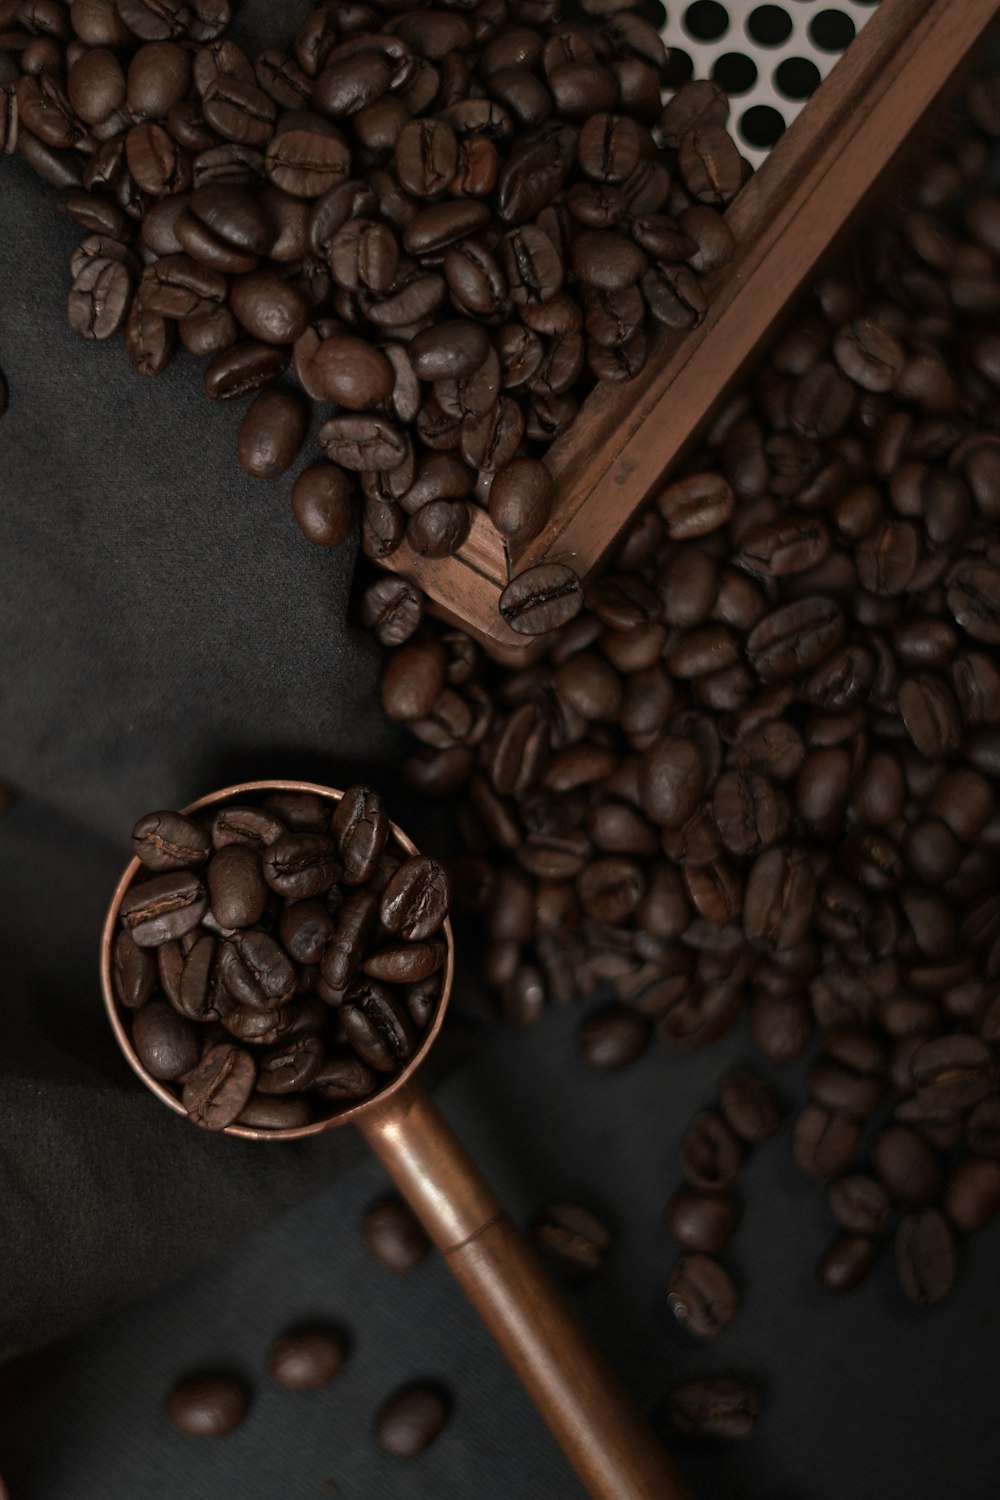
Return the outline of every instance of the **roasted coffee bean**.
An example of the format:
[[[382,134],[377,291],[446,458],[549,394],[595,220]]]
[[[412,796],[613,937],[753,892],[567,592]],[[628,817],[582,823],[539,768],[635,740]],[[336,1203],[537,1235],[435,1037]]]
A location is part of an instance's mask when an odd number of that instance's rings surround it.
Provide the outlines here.
[[[899,1222],[895,1244],[898,1275],[903,1292],[909,1299],[922,1305],[937,1305],[950,1296],[957,1273],[957,1255],[954,1235],[944,1215],[936,1208],[924,1208],[908,1214]]]
[[[182,937],[193,929],[203,917],[208,907],[208,895],[202,882],[189,870],[159,875],[128,891],[121,902],[120,912],[125,928],[139,947],[155,947]]]
[[[258,478],[273,478],[283,473],[291,466],[304,440],[308,419],[306,408],[296,393],[283,387],[269,387],[259,392],[246,412],[237,437],[237,452],[240,465],[246,473]]]
[[[267,1354],[268,1369],[273,1381],[285,1390],[296,1391],[320,1389],[330,1384],[340,1372],[348,1353],[347,1340],[339,1330],[323,1324],[303,1323],[288,1329],[271,1344]]]
[[[256,1067],[250,1055],[234,1045],[224,1043],[212,1048],[194,1068],[184,1085],[182,1100],[193,1123],[212,1131],[223,1130],[234,1122],[245,1106],[253,1091],[256,1077]]]
[[[960,1233],[970,1234],[978,1232],[993,1220],[1000,1209],[1000,1161],[969,1156],[956,1163],[947,1181],[942,1197],[942,1206],[951,1222]]]
[[[217,851],[210,860],[206,873],[211,912],[222,928],[245,928],[255,925],[263,914],[267,899],[268,891],[262,875],[259,855],[247,844],[233,843]]]
[[[237,1119],[236,1124],[254,1129],[271,1131],[284,1130],[297,1130],[309,1125],[313,1118],[309,1104],[304,1099],[297,1097],[252,1094]]]
[[[271,1012],[291,1000],[296,990],[296,975],[290,960],[277,942],[266,932],[253,930],[238,933],[223,943],[219,961],[219,972],[226,990],[239,1005]]]
[[[389,989],[376,981],[367,980],[349,987],[339,1011],[339,1016],[348,1040],[361,1059],[379,1072],[396,1072],[407,1063],[414,1051],[415,1037],[411,1020]]]
[[[115,941],[112,962],[112,970],[115,993],[120,1003],[130,1009],[138,1009],[149,999],[156,985],[157,967],[153,956],[147,951],[137,946],[126,930],[121,930]]]
[[[372,878],[388,834],[388,818],[386,808],[379,794],[369,787],[357,786],[345,793],[332,818],[331,831],[338,846],[344,882],[349,885],[360,885]]]
[[[702,1191],[713,1192],[727,1189],[734,1184],[742,1167],[744,1154],[742,1145],[721,1114],[711,1109],[696,1115],[688,1129],[680,1153],[681,1169],[686,1181],[693,1187]]]
[[[537,1242],[563,1270],[576,1279],[582,1279],[600,1270],[612,1245],[612,1235],[598,1217],[590,1211],[572,1203],[557,1203],[542,1207],[532,1220],[532,1233]]]
[[[312,1092],[320,1094],[324,1099],[335,1102],[363,1099],[375,1091],[378,1085],[376,1074],[358,1057],[343,1048],[330,1053],[312,1084]]]
[[[433,859],[418,855],[407,859],[391,877],[382,894],[379,912],[381,922],[386,931],[396,934],[410,942],[420,942],[438,932],[446,918],[450,894],[450,886],[446,870]]]
[[[694,1191],[688,1188],[681,1188],[673,1196],[664,1215],[664,1226],[668,1235],[683,1249],[715,1256],[723,1251],[734,1233],[740,1218],[740,1208],[735,1198],[729,1195]]]
[[[267,1095],[286,1095],[307,1089],[319,1075],[324,1061],[324,1049],[322,1041],[316,1036],[307,1034],[262,1055],[258,1061],[257,1086],[260,1093]]]
[[[202,382],[207,394],[218,400],[234,399],[256,391],[282,375],[287,367],[288,357],[286,350],[254,340],[243,340],[216,356],[206,368]]]
[[[197,1035],[193,1027],[168,1004],[160,1000],[150,999],[136,1011],[132,1025],[132,1038],[139,1060],[153,1077],[163,1080],[175,1080],[189,1073],[199,1061],[200,1051]]]
[[[375,1434],[378,1445],[395,1458],[413,1459],[421,1456],[437,1439],[448,1423],[451,1407],[450,1397],[441,1386],[415,1383],[399,1389],[382,1404],[376,1417]]]
[[[615,1070],[629,1066],[637,1060],[645,1050],[649,1039],[649,1025],[640,1014],[624,1006],[606,1005],[592,1012],[580,1026],[577,1037],[577,1050],[582,1062],[588,1067],[600,1071]]]
[[[280,838],[286,831],[285,826],[276,818],[258,807],[227,804],[219,808],[212,821],[211,841],[217,850],[235,844],[239,844],[260,852]]]
[[[842,1173],[852,1160],[860,1138],[861,1126],[855,1119],[829,1110],[814,1102],[805,1106],[796,1119],[793,1135],[793,1156],[800,1169],[813,1176],[830,1177]]]
[[[234,1376],[217,1374],[202,1374],[188,1377],[174,1385],[166,1400],[166,1414],[172,1425],[185,1436],[199,1438],[216,1438],[226,1436],[242,1424],[249,1408],[250,1398],[246,1385]],[[122,13],[127,16],[138,7],[139,0],[123,0]]]
[[[731,1277],[721,1264],[707,1255],[693,1253],[684,1257],[675,1264],[668,1281],[668,1306],[679,1324],[697,1337],[707,1339],[718,1337],[732,1323],[739,1306],[739,1296]]]
[[[391,1198],[374,1203],[364,1211],[361,1228],[366,1245],[378,1261],[388,1269],[400,1273],[411,1270],[426,1258],[431,1249],[431,1242],[426,1232],[409,1207],[399,1199]]]
[[[268,846],[262,859],[262,869],[265,880],[272,890],[285,897],[298,900],[324,893],[340,878],[341,872],[336,859],[336,847],[332,839],[323,834],[308,832],[295,832],[284,835]]]
[[[936,1038],[926,1042],[915,1051],[910,1062],[910,1074],[920,1099],[932,1110],[945,1114],[971,1109],[990,1093],[993,1079],[993,1069],[989,1049],[977,1037],[956,1034]]]
[[[820,1257],[816,1270],[817,1278],[824,1287],[833,1292],[851,1291],[863,1281],[874,1264],[878,1248],[876,1240],[861,1235],[846,1233],[835,1237]]]
[[[666,1399],[666,1417],[674,1431],[689,1437],[727,1442],[738,1441],[747,1437],[755,1430],[760,1410],[760,1400],[756,1389],[750,1382],[731,1377],[707,1377],[687,1381],[672,1388]]]
[[[873,1169],[893,1197],[904,1202],[922,1204],[934,1201],[940,1193],[944,1179],[944,1172],[936,1153],[916,1131],[901,1125],[890,1124],[883,1129],[871,1147],[870,1158]]]
[[[758,1144],[772,1138],[780,1128],[786,1112],[779,1094],[771,1083],[749,1067],[733,1067],[724,1074],[719,1085],[720,1108],[726,1121],[741,1139],[750,1144]]]
[[[832,1213],[842,1228],[856,1235],[878,1236],[884,1233],[889,1227],[891,1215],[891,1202],[887,1189],[876,1178],[862,1174],[851,1174],[831,1183],[828,1192],[828,1201]]]

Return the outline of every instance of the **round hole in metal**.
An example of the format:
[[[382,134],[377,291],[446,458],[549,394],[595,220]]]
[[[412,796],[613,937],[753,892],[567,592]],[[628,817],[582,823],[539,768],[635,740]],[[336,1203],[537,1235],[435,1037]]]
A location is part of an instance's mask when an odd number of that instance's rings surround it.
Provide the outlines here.
[[[729,14],[723,5],[716,0],[695,0],[685,11],[683,20],[684,28],[693,39],[700,41],[713,41],[724,35],[730,24]]]
[[[784,119],[777,109],[767,105],[755,105],[744,112],[739,121],[739,131],[748,144],[757,148],[768,148],[776,142],[786,128]]]
[[[776,68],[774,74],[774,83],[779,92],[791,100],[809,99],[821,82],[821,74],[815,63],[805,58],[791,57],[783,60]]]
[[[693,60],[690,55],[681,48],[670,48],[667,65],[662,76],[664,85],[668,89],[676,89],[693,78],[694,68]]]
[[[758,68],[752,59],[739,52],[729,52],[716,59],[712,69],[712,77],[731,97],[749,92],[758,79]]]
[[[746,23],[747,32],[752,40],[763,46],[777,46],[782,44],[792,32],[792,21],[785,9],[776,5],[766,4],[757,7],[750,13]]]
[[[828,9],[817,14],[811,21],[809,27],[809,35],[814,44],[822,50],[830,52],[843,52],[854,38],[856,29],[853,20],[847,15],[835,9]]]

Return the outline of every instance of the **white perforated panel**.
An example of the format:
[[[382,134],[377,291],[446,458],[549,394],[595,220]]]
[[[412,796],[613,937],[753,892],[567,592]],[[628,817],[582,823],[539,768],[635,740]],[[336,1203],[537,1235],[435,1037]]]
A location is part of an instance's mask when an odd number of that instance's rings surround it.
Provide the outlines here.
[[[757,166],[875,10],[879,0],[781,0],[777,3],[759,3],[753,0],[664,0],[666,18],[660,29],[671,52],[670,81],[676,86],[691,77],[714,78],[727,90],[733,103],[729,127],[744,154]]]

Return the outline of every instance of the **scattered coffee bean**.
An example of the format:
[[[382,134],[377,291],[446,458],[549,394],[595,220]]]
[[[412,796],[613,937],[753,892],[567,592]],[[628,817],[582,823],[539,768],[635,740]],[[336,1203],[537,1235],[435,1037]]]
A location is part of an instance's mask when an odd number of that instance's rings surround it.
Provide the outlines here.
[[[753,1433],[759,1416],[760,1402],[756,1388],[749,1382],[732,1377],[704,1377],[685,1382],[672,1388],[666,1399],[666,1415],[671,1427],[684,1436],[728,1442],[741,1440]]]
[[[245,1384],[231,1375],[204,1374],[191,1376],[177,1383],[167,1397],[166,1412],[171,1424],[186,1437],[215,1438],[227,1435],[241,1425],[249,1408],[250,1396]]]
[[[378,1261],[387,1268],[396,1272],[408,1271],[425,1259],[431,1248],[431,1243],[425,1231],[410,1208],[399,1199],[386,1199],[370,1206],[362,1217],[362,1232],[367,1246]]]
[[[273,1342],[268,1352],[268,1368],[275,1383],[287,1390],[300,1391],[319,1389],[331,1383],[338,1374],[347,1355],[347,1343],[342,1333],[323,1324],[303,1323],[289,1329]]]
[[[538,1243],[562,1269],[575,1278],[583,1278],[599,1271],[611,1247],[612,1239],[609,1231],[597,1216],[588,1210],[572,1203],[557,1203],[546,1206],[539,1211],[532,1222],[532,1232]]]
[[[441,1386],[415,1382],[398,1390],[383,1403],[376,1418],[375,1433],[379,1446],[394,1457],[402,1459],[417,1459],[433,1444],[447,1425],[451,1412],[451,1399]]]
[[[699,1338],[711,1339],[719,1336],[734,1320],[739,1304],[739,1297],[731,1276],[719,1262],[702,1253],[691,1253],[677,1262],[670,1275],[668,1285],[668,1306],[679,1324]]]

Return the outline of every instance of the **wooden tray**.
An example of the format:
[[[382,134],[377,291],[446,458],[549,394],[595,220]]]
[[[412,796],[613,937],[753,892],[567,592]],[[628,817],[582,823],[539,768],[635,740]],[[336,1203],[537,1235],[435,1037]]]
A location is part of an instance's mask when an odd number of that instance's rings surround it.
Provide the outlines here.
[[[484,511],[475,506],[470,535],[458,555],[441,560],[423,559],[404,544],[382,564],[414,580],[429,598],[435,611],[467,631],[498,659],[527,661],[539,643],[511,631],[499,615],[498,596],[512,575],[542,561],[563,561],[584,577],[598,565],[632,515],[685,452],[762,346],[786,309],[945,87],[982,41],[990,22],[1000,14],[1000,0],[884,0],[763,164],[732,203],[726,215],[738,241],[735,259],[708,281],[709,311],[697,330],[659,333],[644,371],[632,382],[599,386],[584,403],[570,431],[554,443],[546,459],[558,486],[551,520],[537,539],[509,554]]]

